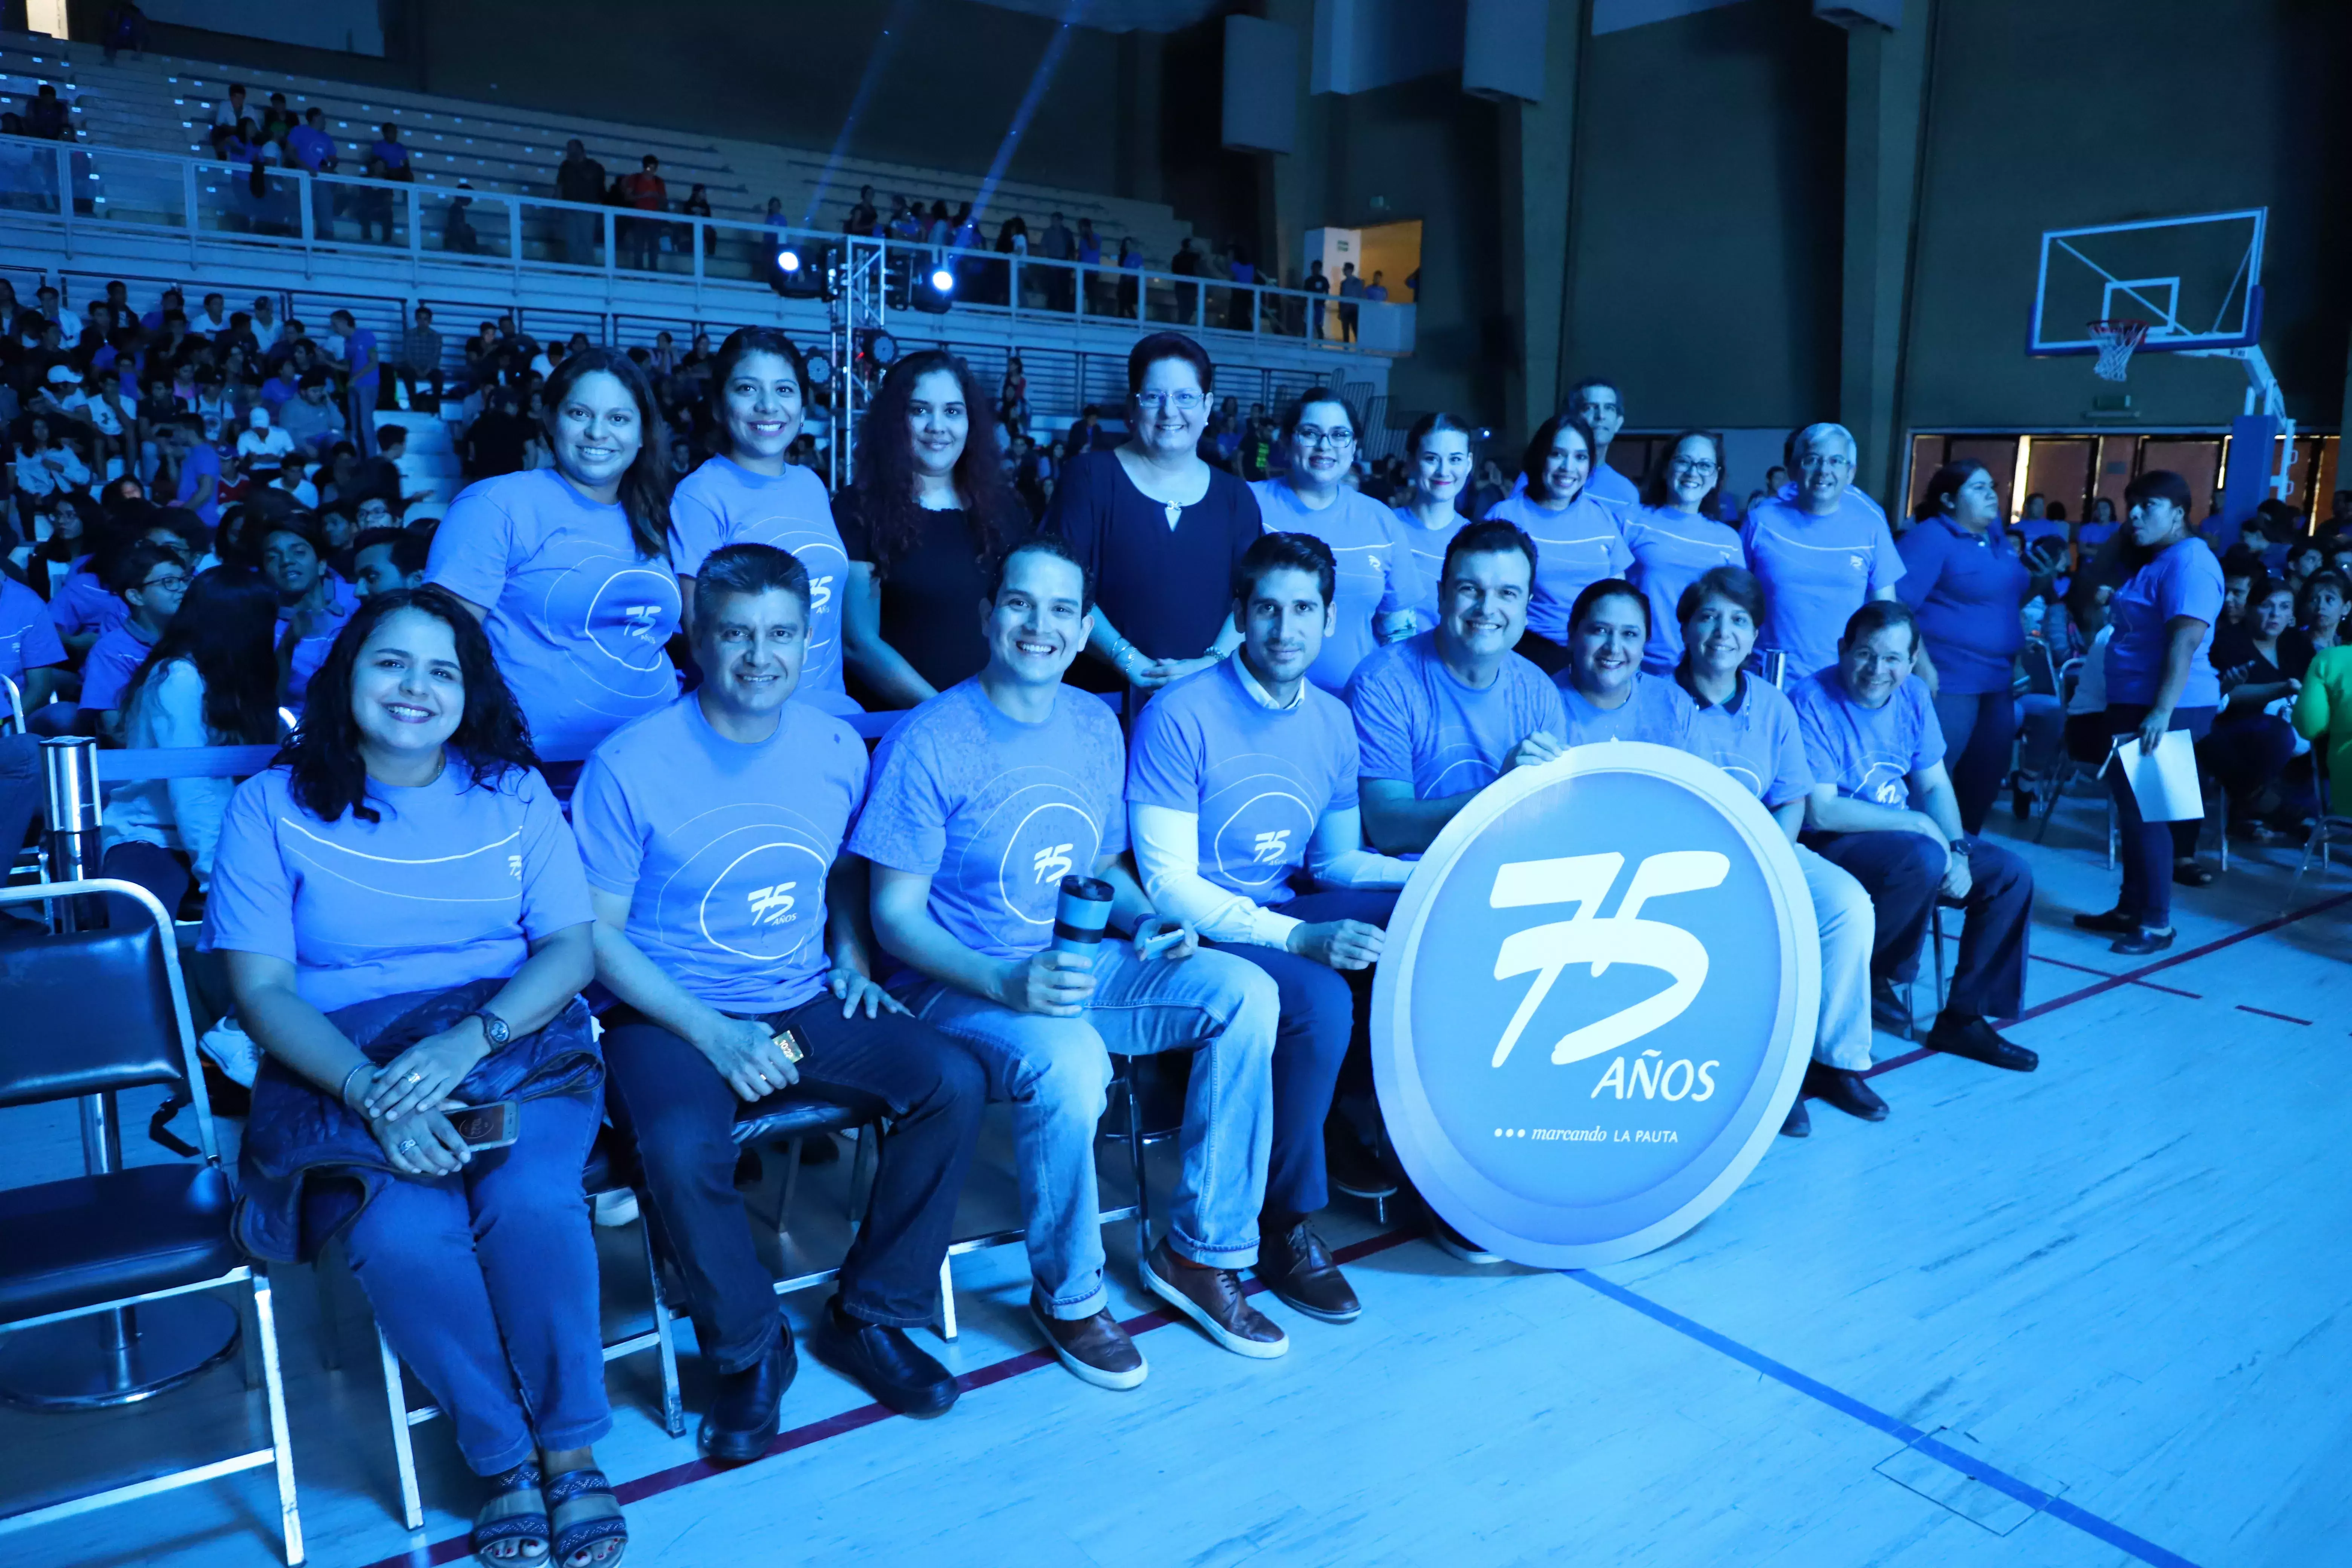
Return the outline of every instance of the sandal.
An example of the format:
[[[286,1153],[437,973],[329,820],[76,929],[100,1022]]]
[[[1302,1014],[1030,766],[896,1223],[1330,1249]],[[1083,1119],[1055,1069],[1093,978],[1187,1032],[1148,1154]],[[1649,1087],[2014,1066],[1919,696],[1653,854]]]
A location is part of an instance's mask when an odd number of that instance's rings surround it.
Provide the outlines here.
[[[627,1542],[627,1531],[617,1500],[606,1477],[597,1468],[583,1468],[560,1474],[548,1481],[545,1491],[554,1530],[551,1557],[564,1568],[612,1568],[618,1563]],[[595,1554],[595,1547],[607,1541],[617,1542],[619,1549],[601,1558]]]
[[[550,1548],[550,1518],[541,1489],[541,1473],[536,1462],[527,1461],[488,1480],[492,1492],[476,1515],[471,1532],[470,1549],[478,1562],[498,1568],[544,1562]],[[515,1543],[512,1551],[495,1552],[491,1549],[509,1542]]]

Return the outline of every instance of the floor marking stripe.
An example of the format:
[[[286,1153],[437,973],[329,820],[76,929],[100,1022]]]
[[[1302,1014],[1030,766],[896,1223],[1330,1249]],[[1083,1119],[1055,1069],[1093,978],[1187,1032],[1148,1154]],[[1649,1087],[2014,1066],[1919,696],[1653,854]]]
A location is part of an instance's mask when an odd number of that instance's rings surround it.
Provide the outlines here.
[[[2237,1010],[2258,1016],[2309,1026],[2311,1020],[2241,1004],[2235,1005]]]
[[[1614,1282],[1584,1269],[1561,1270],[1568,1278],[1853,1419],[1897,1439],[1930,1458],[2158,1568],[2197,1568],[2190,1561],[1958,1450],[1925,1432]]]
[[[2352,901],[2349,890],[2030,1008],[2017,1021],[2029,1021],[2273,931]],[[2048,1500],[2042,1510],[2163,1568],[2197,1567],[2059,1499]],[[781,1434],[768,1453],[771,1458],[874,1425],[893,1414],[873,1403]],[[657,1495],[721,1472],[698,1459],[621,1484],[614,1490],[625,1502]],[[367,1568],[434,1568],[466,1556],[469,1535],[460,1534],[379,1560]],[[1038,1350],[1018,1353],[959,1377],[966,1390],[992,1385],[1053,1363],[1051,1352]],[[1872,1426],[1894,1420],[1773,1362],[1769,1373]],[[1334,1250],[1335,1261],[1348,1263],[1417,1238],[1414,1232],[1392,1231]],[[1999,1485],[1974,1461],[1923,1436],[1914,1446],[1968,1475]],[[1674,1326],[1688,1323],[1688,1331],[1744,1361],[1754,1354],[1686,1320],[1674,1318]],[[1875,1076],[1938,1054],[1920,1047],[1874,1066],[1865,1076]],[[1176,1320],[1150,1310],[1123,1321],[1130,1334],[1149,1331]],[[2043,1495],[2003,1476],[2021,1501]],[[1649,1311],[1654,1305],[1626,1290],[1626,1304]],[[1596,1277],[1570,1270],[1570,1277],[1602,1289]],[[1247,1288],[1252,1295],[1265,1288],[1253,1279]],[[1603,1295],[1623,1289],[1611,1285]]]

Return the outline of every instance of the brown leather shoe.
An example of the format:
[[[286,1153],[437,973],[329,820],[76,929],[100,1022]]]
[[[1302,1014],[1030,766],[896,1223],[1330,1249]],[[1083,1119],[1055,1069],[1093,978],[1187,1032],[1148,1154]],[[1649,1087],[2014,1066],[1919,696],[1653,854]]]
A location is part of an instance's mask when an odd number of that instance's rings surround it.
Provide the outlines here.
[[[1271,1359],[1286,1354],[1290,1345],[1283,1330],[1248,1304],[1238,1271],[1189,1265],[1175,1258],[1164,1237],[1139,1264],[1141,1278],[1148,1288],[1198,1325],[1223,1348],[1252,1358]]]
[[[1259,1278],[1280,1300],[1302,1313],[1332,1323],[1353,1321],[1360,1313],[1360,1303],[1309,1220],[1302,1217],[1285,1226],[1262,1219],[1260,1258],[1255,1268]]]
[[[1145,1380],[1149,1366],[1129,1335],[1107,1309],[1085,1319],[1063,1320],[1052,1316],[1041,1293],[1034,1288],[1028,1307],[1060,1362],[1082,1380],[1109,1390],[1133,1389]]]

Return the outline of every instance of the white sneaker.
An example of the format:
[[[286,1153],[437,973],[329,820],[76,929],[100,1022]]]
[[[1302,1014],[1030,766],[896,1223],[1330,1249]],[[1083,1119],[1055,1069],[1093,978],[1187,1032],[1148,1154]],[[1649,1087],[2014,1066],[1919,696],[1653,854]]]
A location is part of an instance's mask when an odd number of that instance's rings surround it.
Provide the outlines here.
[[[1440,1219],[1433,1219],[1431,1239],[1445,1252],[1462,1261],[1476,1266],[1495,1265],[1506,1261],[1500,1255],[1483,1249]]]

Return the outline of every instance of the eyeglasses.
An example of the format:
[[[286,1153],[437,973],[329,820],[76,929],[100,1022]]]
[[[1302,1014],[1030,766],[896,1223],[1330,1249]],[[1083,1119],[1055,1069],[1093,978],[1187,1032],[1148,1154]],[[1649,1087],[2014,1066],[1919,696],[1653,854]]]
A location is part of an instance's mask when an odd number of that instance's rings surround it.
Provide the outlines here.
[[[1167,393],[1150,391],[1139,392],[1133,395],[1139,408],[1157,411],[1164,406],[1172,406],[1182,412],[1193,412],[1206,405],[1208,399],[1204,394],[1188,389]]]
[[[139,585],[143,590],[184,590],[189,586],[191,580],[187,575],[175,574],[152,577]]]
[[[1295,436],[1299,444],[1309,448],[1327,445],[1333,450],[1344,450],[1355,444],[1356,437],[1352,431],[1345,429],[1325,430],[1312,426],[1300,426],[1296,428]]]
[[[1706,474],[1717,471],[1718,465],[1713,460],[1676,457],[1670,461],[1669,467],[1674,469],[1696,474]]]

